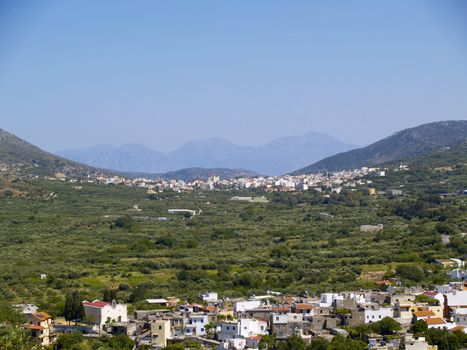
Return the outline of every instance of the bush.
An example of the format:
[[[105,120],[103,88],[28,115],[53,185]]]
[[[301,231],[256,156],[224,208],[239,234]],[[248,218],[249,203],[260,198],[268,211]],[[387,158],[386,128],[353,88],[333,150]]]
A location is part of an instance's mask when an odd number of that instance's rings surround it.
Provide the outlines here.
[[[396,273],[399,277],[403,279],[408,280],[415,282],[419,282],[423,280],[424,275],[420,268],[416,266],[410,265],[399,265],[396,269]]]

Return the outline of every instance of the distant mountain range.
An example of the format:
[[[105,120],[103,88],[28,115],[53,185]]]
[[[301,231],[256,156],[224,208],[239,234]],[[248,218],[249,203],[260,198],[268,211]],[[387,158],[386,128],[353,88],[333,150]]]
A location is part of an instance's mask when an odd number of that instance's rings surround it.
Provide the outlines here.
[[[319,161],[311,165],[293,172],[292,174],[305,174],[328,171],[335,171],[360,168],[364,166],[377,166],[388,162],[407,159],[413,157],[426,154],[437,149],[454,146],[464,143],[467,139],[467,120],[461,120],[459,121],[444,121],[425,124],[412,128],[402,130],[390,136],[365,147],[334,155]]]
[[[57,152],[60,156],[85,164],[96,167],[128,172],[163,173],[186,168],[213,168],[236,169],[248,169],[257,173],[268,175],[278,175],[286,173],[331,155],[358,147],[348,144],[322,133],[309,133],[305,135],[280,138],[262,146],[242,146],[234,144],[222,139],[207,139],[190,142],[169,153],[163,153],[140,144],[130,144],[117,147],[107,145],[95,146],[90,148],[71,150],[65,150]]]
[[[85,175],[95,173],[103,173],[121,175],[129,177],[143,176],[152,177],[161,177],[167,179],[174,179],[187,181],[197,179],[205,179],[214,175],[219,176],[224,179],[242,176],[254,176],[258,174],[247,170],[239,169],[227,169],[217,168],[213,169],[205,168],[194,168],[182,169],[172,172],[167,173],[151,174],[126,173],[84,165],[55,155],[45,151],[31,144],[4,130],[0,129],[0,166],[3,164],[20,167],[24,171],[29,174],[51,175],[57,172],[73,175]]]

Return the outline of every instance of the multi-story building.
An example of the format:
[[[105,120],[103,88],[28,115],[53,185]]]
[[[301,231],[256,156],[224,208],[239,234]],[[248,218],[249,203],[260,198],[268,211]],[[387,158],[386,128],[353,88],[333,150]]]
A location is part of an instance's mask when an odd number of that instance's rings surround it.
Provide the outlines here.
[[[27,315],[28,322],[25,327],[31,331],[32,337],[37,339],[40,345],[46,346],[51,344],[55,340],[56,336],[52,331],[52,317],[44,312],[40,312]]]

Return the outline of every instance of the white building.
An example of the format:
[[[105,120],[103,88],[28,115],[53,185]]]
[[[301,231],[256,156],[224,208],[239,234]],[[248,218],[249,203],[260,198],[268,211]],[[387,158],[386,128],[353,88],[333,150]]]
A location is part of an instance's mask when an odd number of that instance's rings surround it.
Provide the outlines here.
[[[453,317],[454,322],[458,325],[465,326],[467,327],[467,308],[459,308],[454,310]]]
[[[261,304],[261,300],[250,300],[246,301],[240,301],[235,303],[234,306],[234,314],[237,315],[238,313],[242,313],[246,311],[246,310],[250,310],[258,308]]]
[[[241,319],[235,322],[225,322],[221,323],[219,335],[219,341],[226,342],[230,339],[251,337],[259,335],[264,335],[268,334],[267,322],[262,320],[252,319],[244,318],[246,319]]]
[[[32,304],[23,303],[21,304],[17,304],[12,306],[17,309],[24,315],[30,315],[38,312],[38,308],[36,305]]]
[[[217,348],[217,350],[244,350],[247,345],[247,340],[243,338],[236,338],[232,339],[229,339],[224,342],[221,342]]]
[[[451,308],[460,307],[467,305],[467,290],[463,290],[465,291],[452,291],[446,294],[447,305]]]
[[[377,322],[385,318],[386,317],[393,317],[393,309],[391,308],[365,308],[364,313],[365,323],[370,323]]]
[[[115,301],[111,303],[97,300],[92,302],[84,301],[83,303],[85,314],[87,318],[91,318],[95,324],[102,328],[107,324],[114,323],[124,323],[128,322],[127,310],[127,306],[123,304],[117,304]]]
[[[427,323],[428,329],[434,328],[439,329],[448,329],[452,327],[452,324],[450,324],[443,319],[444,318],[436,317],[429,317],[431,318],[426,318],[422,320]]]
[[[330,307],[332,306],[334,301],[338,296],[338,294],[334,293],[325,293],[321,294],[319,305],[321,307]]]
[[[433,347],[429,345],[426,341],[424,337],[414,337],[410,335],[407,335],[404,340],[405,340],[405,349],[408,350],[428,350],[433,349]]]
[[[211,302],[213,303],[218,302],[218,293],[209,291],[203,295],[202,296],[203,301],[208,302],[208,303]]]
[[[203,336],[201,335],[206,335],[206,325],[209,323],[208,316],[204,314],[190,314],[186,324],[185,327],[185,335],[189,336],[196,335]]]

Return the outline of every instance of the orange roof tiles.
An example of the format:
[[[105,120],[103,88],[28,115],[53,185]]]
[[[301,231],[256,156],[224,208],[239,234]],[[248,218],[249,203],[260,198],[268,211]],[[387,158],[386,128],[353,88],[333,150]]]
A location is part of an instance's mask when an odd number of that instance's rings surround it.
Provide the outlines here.
[[[435,313],[432,311],[418,311],[414,312],[414,314],[416,317],[430,317],[435,316]]]
[[[25,327],[28,329],[32,330],[41,331],[45,329],[43,326],[37,325],[26,325]]]
[[[288,307],[273,307],[272,310],[275,311],[290,311],[290,308]]]
[[[446,324],[446,321],[443,319],[439,317],[435,317],[431,318],[427,318],[422,320],[424,321],[429,325]]]

